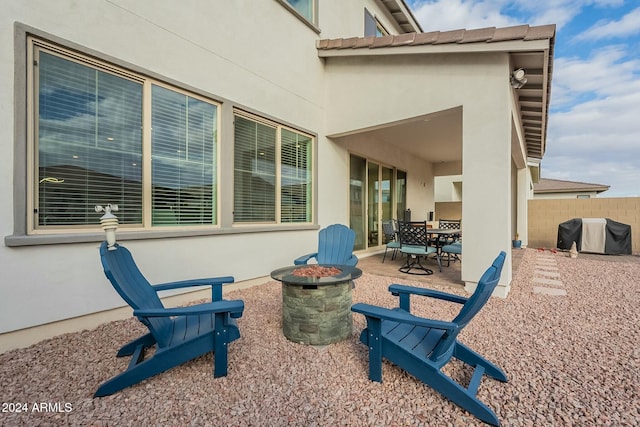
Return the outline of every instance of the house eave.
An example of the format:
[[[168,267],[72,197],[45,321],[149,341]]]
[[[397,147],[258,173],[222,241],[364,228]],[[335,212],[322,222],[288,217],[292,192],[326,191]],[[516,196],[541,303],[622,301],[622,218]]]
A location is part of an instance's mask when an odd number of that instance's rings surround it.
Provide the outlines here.
[[[388,46],[373,46],[366,48],[355,45],[355,39],[339,39],[337,40],[328,40],[329,44],[342,42],[342,45],[327,49],[323,45],[324,40],[317,41],[318,56],[323,58],[340,57],[371,56],[400,55],[458,54],[471,53],[510,53],[537,52],[548,51],[549,47],[549,40],[517,41],[510,41],[494,43],[478,43],[427,45],[413,45],[411,40],[407,40],[406,45],[400,46],[393,42]]]
[[[422,32],[423,30],[411,11],[411,10],[406,4],[404,0],[378,0],[393,18],[401,29],[403,33]]]

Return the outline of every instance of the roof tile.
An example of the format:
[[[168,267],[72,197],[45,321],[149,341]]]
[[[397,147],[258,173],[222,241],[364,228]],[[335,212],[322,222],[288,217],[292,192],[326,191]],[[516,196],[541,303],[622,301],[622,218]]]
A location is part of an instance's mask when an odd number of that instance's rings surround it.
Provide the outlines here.
[[[343,39],[332,39],[328,41],[327,49],[337,49],[341,48]]]
[[[328,39],[320,39],[322,40],[318,40],[316,44],[317,49],[326,49],[328,45],[329,41]]]
[[[393,37],[393,44],[394,46],[407,45],[412,44],[416,36],[416,33],[405,33],[407,34],[395,35]]]
[[[528,32],[524,39],[525,40],[531,40],[548,39],[554,37],[555,33],[555,25],[542,25],[544,26],[530,27]]]
[[[339,48],[342,49],[352,48],[356,47],[356,45],[358,41],[358,37],[351,37],[353,38],[342,39],[342,46]]]
[[[484,42],[488,41],[493,38],[496,28],[494,27],[487,28],[470,30],[466,30],[463,35],[462,39],[459,43],[465,43]]]
[[[438,38],[439,34],[438,30],[433,32],[421,33],[417,33],[412,44],[415,45],[433,44]]]
[[[376,37],[374,36],[367,36],[369,37],[359,38],[357,41],[355,48],[357,48],[370,47]]]
[[[371,36],[365,37],[355,37],[344,39],[329,39],[319,40],[316,45],[318,50],[376,48],[404,46],[408,45],[412,46],[434,44],[458,44],[484,42],[496,42],[514,40],[522,40],[527,41],[554,38],[556,25],[535,26],[523,25],[499,28],[491,27],[469,30],[461,29],[441,32],[437,31],[422,33],[407,33],[399,35],[391,35],[380,37]]]
[[[387,47],[392,46],[393,42],[393,36],[391,35],[387,35],[389,36],[376,37],[371,44],[371,48]]]
[[[498,28],[495,29],[494,35],[491,41],[494,42],[523,39],[527,34],[529,30],[529,25],[521,25],[517,26]]]
[[[463,28],[458,30],[454,30],[450,31],[440,32],[437,41],[433,44],[439,44],[456,43],[461,41],[464,35],[465,31]]]

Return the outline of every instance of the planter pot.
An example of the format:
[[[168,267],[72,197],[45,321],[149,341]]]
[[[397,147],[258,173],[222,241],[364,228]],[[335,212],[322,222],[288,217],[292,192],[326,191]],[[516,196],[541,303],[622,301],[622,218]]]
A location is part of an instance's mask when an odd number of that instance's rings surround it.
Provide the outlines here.
[[[520,249],[522,244],[521,240],[512,240],[512,242],[513,248]]]

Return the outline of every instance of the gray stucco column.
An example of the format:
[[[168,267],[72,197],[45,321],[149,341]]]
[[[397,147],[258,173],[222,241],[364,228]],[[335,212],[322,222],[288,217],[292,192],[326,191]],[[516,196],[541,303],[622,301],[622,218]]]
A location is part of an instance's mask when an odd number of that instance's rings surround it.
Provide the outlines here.
[[[503,269],[500,282],[493,295],[507,296],[512,276],[510,247],[512,218],[511,163],[511,119],[509,97],[508,73],[506,63],[503,77],[497,72],[477,83],[484,88],[484,96],[475,98],[472,102],[466,103],[463,108],[463,146],[462,163],[464,186],[462,204],[464,259],[462,266],[462,277],[468,291],[473,291],[480,277],[500,251],[505,250],[508,256]]]

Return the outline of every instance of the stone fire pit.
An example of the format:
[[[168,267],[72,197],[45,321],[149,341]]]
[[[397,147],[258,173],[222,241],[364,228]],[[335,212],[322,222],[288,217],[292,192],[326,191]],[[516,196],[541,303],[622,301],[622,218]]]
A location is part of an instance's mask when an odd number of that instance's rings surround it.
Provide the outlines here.
[[[334,343],[347,338],[350,334],[352,329],[352,317],[350,309],[352,302],[352,280],[361,276],[362,271],[354,267],[341,265],[299,265],[279,269],[272,272],[270,277],[282,282],[283,310],[283,333],[289,340],[303,344],[316,345],[324,345]]]

